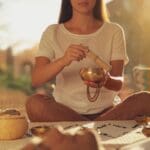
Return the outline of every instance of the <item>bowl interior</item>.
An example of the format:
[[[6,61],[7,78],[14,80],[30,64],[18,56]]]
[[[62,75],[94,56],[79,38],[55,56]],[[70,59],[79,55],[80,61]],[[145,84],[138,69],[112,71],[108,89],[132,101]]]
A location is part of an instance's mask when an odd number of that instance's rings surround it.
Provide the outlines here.
[[[37,127],[32,127],[31,129],[31,133],[34,135],[39,136],[44,134],[51,129],[50,128],[49,126],[35,126]]]
[[[80,75],[83,80],[95,82],[99,82],[104,78],[105,74],[104,70],[101,68],[82,68],[80,72]]]

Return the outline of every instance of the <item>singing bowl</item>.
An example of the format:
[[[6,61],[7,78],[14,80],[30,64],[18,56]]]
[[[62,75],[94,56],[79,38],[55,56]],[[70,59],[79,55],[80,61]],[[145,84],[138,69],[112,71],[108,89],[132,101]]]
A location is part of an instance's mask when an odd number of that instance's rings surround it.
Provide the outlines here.
[[[93,82],[97,84],[97,89],[96,87],[95,94],[92,96],[91,97],[90,90],[90,86],[87,85],[87,94],[88,100],[92,102],[96,101],[99,95],[100,91],[100,85],[99,87],[100,82],[104,81],[104,80],[106,73],[104,69],[100,68],[82,68],[80,71],[80,75],[83,81],[88,81]]]
[[[145,136],[150,137],[150,127],[144,127],[142,130],[142,132]]]
[[[86,81],[90,81],[95,83],[99,83],[100,82],[104,79],[105,73],[105,71],[101,68],[82,68],[80,71],[80,75],[83,80]]]
[[[135,118],[135,121],[140,125],[146,125],[150,123],[150,117],[148,116],[139,116]]]
[[[37,127],[32,127],[30,130],[33,135],[38,136],[43,136],[46,132],[50,130],[50,127],[48,126],[35,126]]]

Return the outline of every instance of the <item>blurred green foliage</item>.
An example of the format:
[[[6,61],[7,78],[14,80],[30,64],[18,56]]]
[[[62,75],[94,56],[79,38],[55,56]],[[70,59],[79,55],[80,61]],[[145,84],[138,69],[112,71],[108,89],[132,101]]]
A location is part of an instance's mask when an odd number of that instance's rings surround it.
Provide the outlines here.
[[[21,75],[19,78],[15,79],[10,71],[6,71],[8,72],[0,72],[0,86],[4,88],[9,88],[14,90],[18,90],[22,91],[28,95],[30,95],[34,93],[35,91],[35,90],[31,85],[31,80],[29,76],[25,75]]]

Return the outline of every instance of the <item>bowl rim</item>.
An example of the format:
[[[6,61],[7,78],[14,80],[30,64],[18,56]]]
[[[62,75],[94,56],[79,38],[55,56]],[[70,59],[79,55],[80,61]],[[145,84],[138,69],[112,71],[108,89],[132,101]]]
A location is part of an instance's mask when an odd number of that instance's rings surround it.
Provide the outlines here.
[[[26,117],[22,115],[0,115],[0,120],[3,119],[8,119],[6,120],[11,119],[26,119]]]

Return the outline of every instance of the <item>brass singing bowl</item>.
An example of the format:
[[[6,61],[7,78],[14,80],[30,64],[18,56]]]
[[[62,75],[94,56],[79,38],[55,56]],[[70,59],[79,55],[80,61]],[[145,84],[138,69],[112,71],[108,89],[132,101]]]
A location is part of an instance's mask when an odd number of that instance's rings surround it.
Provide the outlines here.
[[[32,127],[30,130],[32,134],[32,135],[39,136],[43,136],[46,132],[50,130],[50,127],[48,126],[35,126],[37,127]]]
[[[97,83],[98,83],[104,79],[105,73],[103,69],[101,68],[82,68],[80,71],[80,75],[83,80],[92,82]]]
[[[98,97],[100,92],[100,88],[99,83],[104,80],[105,76],[106,73],[104,69],[100,68],[82,68],[80,71],[80,75],[83,81],[87,81],[96,83],[97,85],[97,86],[94,96],[91,96],[89,87],[87,84],[87,94],[88,100],[92,102],[96,101]]]

